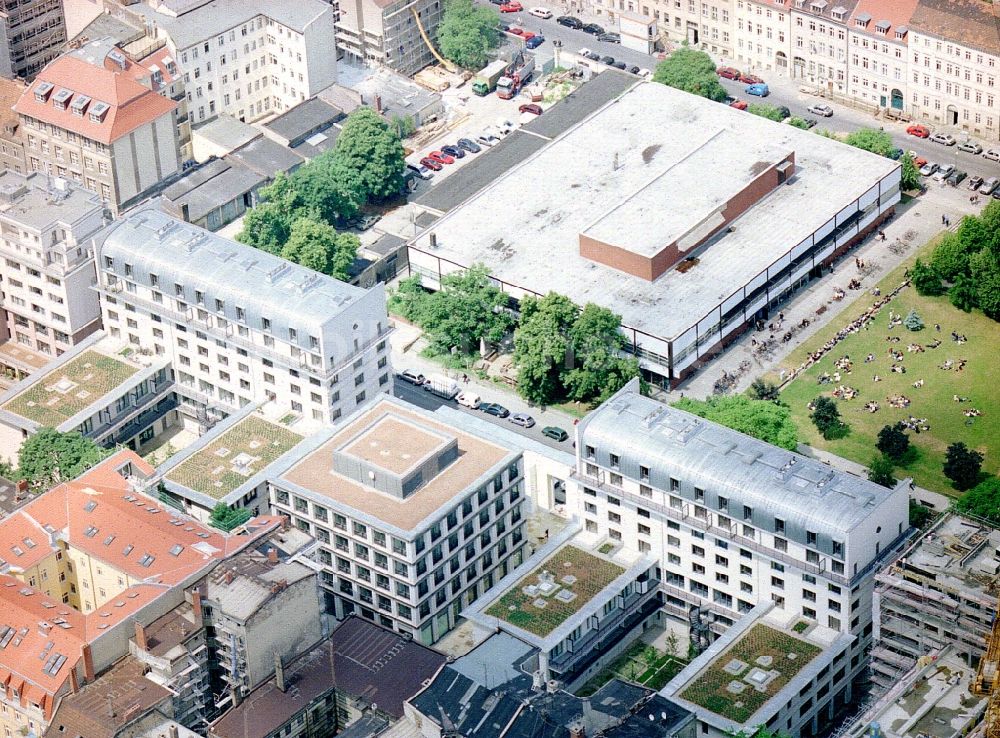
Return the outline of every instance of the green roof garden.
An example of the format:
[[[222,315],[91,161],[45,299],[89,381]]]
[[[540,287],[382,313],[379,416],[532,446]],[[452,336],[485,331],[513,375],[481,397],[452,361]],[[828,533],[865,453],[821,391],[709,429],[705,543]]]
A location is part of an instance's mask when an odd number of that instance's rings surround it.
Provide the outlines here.
[[[300,442],[303,436],[257,415],[250,415],[235,424],[210,443],[193,454],[165,475],[166,479],[213,498],[222,499]]]
[[[572,545],[567,545],[556,552],[499,598],[485,611],[486,615],[496,617],[533,634],[544,637],[581,609],[601,591],[625,572],[624,568],[604,558],[596,556]]]
[[[758,623],[715,659],[680,693],[680,697],[737,723],[745,722],[821,652],[821,648],[789,633]]]
[[[44,426],[58,427],[122,384],[139,371],[138,367],[93,350],[87,350],[66,363],[39,377],[37,381],[5,403],[3,409]]]

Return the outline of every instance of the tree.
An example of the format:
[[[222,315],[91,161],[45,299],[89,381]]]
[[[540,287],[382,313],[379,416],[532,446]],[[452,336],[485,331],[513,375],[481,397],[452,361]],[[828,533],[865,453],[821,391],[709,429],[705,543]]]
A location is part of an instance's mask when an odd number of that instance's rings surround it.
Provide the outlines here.
[[[949,290],[948,295],[951,302],[955,307],[965,312],[969,312],[976,307],[978,294],[975,284],[969,276],[965,274],[959,274],[956,278],[954,284]]]
[[[273,254],[278,254],[289,237],[291,225],[302,205],[302,201],[294,184],[284,173],[279,172],[272,183],[260,190],[258,194],[261,200],[256,206],[248,211],[244,217],[242,231],[235,237],[239,241]]]
[[[252,517],[251,510],[244,508],[233,508],[223,502],[219,502],[213,509],[210,516],[210,523],[213,527],[227,532],[247,522]]]
[[[979,483],[956,501],[955,506],[958,511],[979,517],[996,526],[1000,526],[1000,478],[992,476]]]
[[[911,271],[911,277],[912,283],[919,294],[923,296],[935,296],[943,294],[945,290],[940,278],[935,272],[933,268],[917,259]]]
[[[879,432],[877,437],[876,448],[884,455],[893,461],[898,462],[904,457],[909,449],[910,441],[908,436],[899,424],[893,425],[885,425]]]
[[[572,354],[561,379],[567,398],[581,402],[604,401],[640,373],[637,359],[621,355],[626,343],[620,331],[621,316],[595,304],[588,302],[580,312],[569,331]]]
[[[408,278],[400,280],[395,290],[390,296],[388,302],[389,312],[399,315],[407,320],[420,324],[418,317],[430,293],[423,288],[420,275],[416,274]]]
[[[776,106],[764,103],[752,103],[748,105],[747,112],[779,123],[783,120],[781,112]]]
[[[751,398],[761,400],[778,401],[780,393],[779,387],[769,382],[758,376],[752,383],[748,391]]]
[[[854,130],[844,138],[844,143],[886,157],[896,148],[889,134],[882,130],[870,128],[862,128]]]
[[[434,293],[423,303],[417,320],[427,333],[433,349],[440,353],[449,352],[454,346],[467,355],[478,348],[480,339],[495,343],[500,342],[513,326],[513,318],[507,310],[508,297],[493,284],[485,267],[481,265],[475,265],[462,272],[448,275],[442,278],[440,291]]]
[[[1000,261],[989,248],[984,248],[970,258],[970,269],[976,288],[976,304],[986,315],[994,320],[1000,320]]]
[[[499,45],[501,38],[498,13],[490,6],[475,6],[471,0],[446,0],[443,17],[437,28],[437,39],[441,55],[463,68],[474,71],[481,69],[489,62],[488,52]]]
[[[513,360],[518,372],[518,391],[527,401],[541,405],[551,404],[561,399],[563,388],[562,377],[570,350],[570,331],[580,313],[579,307],[566,297],[552,291],[542,298],[526,297],[520,303],[521,318],[519,328],[515,331]]]
[[[919,190],[921,187],[921,176],[918,169],[915,164],[913,156],[908,153],[902,156],[900,160],[901,168],[901,190],[906,191]]]
[[[968,274],[970,269],[970,258],[979,248],[971,249],[960,236],[963,231],[969,236],[969,230],[966,224],[970,219],[970,215],[963,219],[958,233],[945,232],[935,249],[931,257],[930,264],[937,275],[946,281],[954,282],[960,274]]]
[[[868,471],[868,479],[872,482],[888,488],[892,488],[896,485],[896,480],[893,474],[894,466],[893,461],[884,454],[877,454],[873,458]]]
[[[723,101],[728,95],[718,79],[715,64],[707,53],[684,47],[677,50],[657,65],[653,77],[654,81],[716,101]]]
[[[922,330],[924,327],[924,323],[915,309],[911,309],[903,320],[903,324],[908,330],[916,332]]]
[[[978,484],[980,475],[982,463],[984,458],[982,454],[977,451],[970,449],[962,442],[955,442],[948,447],[943,467],[944,474],[951,480],[954,488],[963,491],[970,489]]]
[[[788,119],[788,124],[794,127],[804,130],[808,130],[810,126],[803,118],[795,116]]]
[[[791,418],[790,409],[785,405],[766,400],[754,400],[744,395],[714,396],[705,401],[683,398],[675,403],[676,407],[793,452],[797,449],[798,430]]]
[[[350,277],[350,269],[357,257],[357,250],[361,244],[356,235],[345,233],[337,233],[332,226],[312,218],[305,217],[296,220],[292,227],[290,236],[281,253],[281,257],[346,282]]]
[[[41,428],[38,432],[26,439],[21,446],[18,459],[20,476],[36,488],[47,489],[52,486],[75,478],[105,458],[107,452],[91,440],[77,432],[62,433],[52,428]]]
[[[811,418],[824,439],[830,440],[839,436],[845,428],[840,416],[839,410],[836,403],[832,398],[821,396],[814,400]]]
[[[397,115],[393,115],[390,120],[390,126],[401,140],[406,138],[416,131],[416,126],[412,115],[401,116]]]
[[[357,162],[348,161],[338,156],[332,151],[326,151],[292,174],[291,182],[296,191],[300,208],[308,209],[311,215],[330,224],[343,223],[355,216],[369,195],[362,177],[362,171]],[[292,215],[293,220],[305,213],[297,212]]]
[[[354,172],[358,178],[359,192],[365,200],[382,200],[399,194],[403,187],[403,174],[405,170],[404,151],[398,135],[389,126],[376,111],[369,107],[359,107],[349,115],[336,142],[333,153],[338,167],[334,173],[341,179],[349,172]]]
[[[930,520],[934,517],[935,513],[933,509],[912,498],[909,501],[909,525],[920,530],[925,527]]]

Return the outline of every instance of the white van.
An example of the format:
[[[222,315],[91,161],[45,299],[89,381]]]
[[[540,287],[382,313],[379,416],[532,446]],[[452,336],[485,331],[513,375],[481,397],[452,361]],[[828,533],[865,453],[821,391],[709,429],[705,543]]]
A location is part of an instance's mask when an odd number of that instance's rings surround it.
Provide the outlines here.
[[[458,404],[473,409],[478,409],[482,402],[480,396],[474,392],[466,391],[462,391],[456,398]]]
[[[548,10],[547,8],[541,7],[534,7],[528,10],[528,14],[544,19],[550,19],[553,15],[552,11]]]

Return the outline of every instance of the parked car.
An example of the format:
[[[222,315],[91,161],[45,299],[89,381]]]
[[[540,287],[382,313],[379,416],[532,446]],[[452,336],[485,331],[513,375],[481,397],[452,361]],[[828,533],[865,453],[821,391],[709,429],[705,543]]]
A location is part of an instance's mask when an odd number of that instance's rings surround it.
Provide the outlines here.
[[[457,403],[465,407],[472,409],[478,409],[481,404],[481,399],[479,395],[474,392],[468,391],[464,391],[459,393],[456,399]]]
[[[930,131],[928,127],[921,125],[911,125],[906,130],[906,134],[921,138],[928,138],[930,135]]]
[[[628,65],[623,61],[618,60],[609,66],[611,66],[617,69],[624,71],[626,70]]]
[[[500,142],[500,139],[496,131],[492,129],[487,129],[477,136],[476,142],[482,146],[491,147]]]
[[[935,181],[942,182],[955,171],[955,167],[952,165],[939,165],[937,170],[933,175],[932,179]]]
[[[967,184],[967,188],[971,191],[976,191],[981,186],[984,181],[983,177],[977,175],[969,178]]]
[[[765,84],[750,84],[745,89],[745,94],[761,97],[767,97],[769,94],[769,87]]]
[[[440,149],[443,153],[455,159],[460,159],[465,157],[466,153],[463,149],[455,145],[445,145]]]
[[[480,405],[479,409],[485,413],[500,418],[507,418],[510,414],[509,410],[497,403],[484,403]]]
[[[641,78],[646,79],[650,78],[653,74],[651,70],[647,68],[641,68],[637,73]]]
[[[399,378],[404,381],[417,386],[423,385],[426,380],[425,376],[422,374],[409,369],[405,369],[398,373]]]
[[[721,77],[733,80],[740,80],[740,71],[736,68],[722,66],[716,70],[717,75]]]
[[[616,32],[606,32],[598,35],[598,41],[609,43],[617,44],[621,43],[621,39],[620,35]]]
[[[748,104],[746,101],[738,99],[733,99],[729,106],[739,110],[745,110],[748,108]]]
[[[573,16],[561,16],[557,18],[557,23],[566,27],[574,29],[578,29],[582,28],[583,24],[579,19]]]
[[[380,220],[382,216],[377,214],[360,214],[349,220],[348,219],[347,225],[361,231],[366,231],[375,225]]]
[[[890,159],[894,160],[898,160],[902,157],[904,152],[903,149],[897,147],[890,150],[887,155]]]
[[[804,121],[808,129],[806,130],[811,129],[817,125],[817,120],[814,118],[805,118]]]
[[[407,164],[407,169],[413,173],[413,175],[421,179],[428,180],[433,176],[432,172],[425,166],[419,166],[411,164]]]
[[[1000,150],[992,150],[992,149],[984,152],[982,155],[985,159],[997,162],[1000,162]]]
[[[967,176],[965,172],[961,171],[955,171],[947,177],[946,182],[953,187],[957,187],[965,178]]]
[[[510,26],[505,23],[501,22],[497,25],[500,31],[505,33],[509,31],[510,30]]]
[[[777,109],[778,114],[780,115],[780,119],[783,121],[791,116],[791,112],[789,108],[785,106],[779,106]]]
[[[531,428],[537,423],[531,416],[525,413],[516,413],[511,415],[509,419],[513,424],[526,428]]]
[[[526,48],[531,49],[535,49],[541,45],[545,40],[544,36],[538,35],[534,35],[527,39],[525,44]]]
[[[469,138],[461,138],[456,142],[459,147],[470,153],[478,153],[482,150],[480,146]]]
[[[599,24],[589,23],[582,26],[580,30],[592,35],[598,36],[606,32],[604,30]]]
[[[982,153],[983,147],[978,143],[970,141],[965,141],[958,145],[957,149],[965,153],[969,153],[974,155],[978,155]]]
[[[740,73],[738,80],[746,84],[763,84],[764,80],[756,75],[745,73]]]
[[[818,103],[810,105],[806,111],[812,114],[823,117],[832,117],[834,113],[833,109],[829,105]]]
[[[523,11],[523,7],[521,3],[515,0],[503,3],[499,8],[500,13],[514,13]]]
[[[609,66],[614,64],[615,60],[614,57],[606,55],[607,56],[603,56],[598,60],[602,63]]]
[[[638,76],[642,70],[637,65],[633,65],[628,68],[627,71],[632,74]]]
[[[589,48],[585,47],[581,47],[577,52],[577,54],[586,58],[589,58],[592,52]]]
[[[539,104],[533,103],[527,103],[519,106],[519,113],[530,113],[536,115],[542,115],[543,110]]]
[[[907,151],[907,155],[912,159],[914,166],[916,166],[918,170],[928,163],[926,159],[920,156],[913,150]]]
[[[500,5],[504,4],[505,0],[490,0],[491,3],[496,5]]]
[[[521,27],[516,26],[506,28],[506,32],[512,35],[518,36],[520,37],[524,35],[525,31]]]
[[[989,177],[978,189],[978,193],[985,195],[991,195],[1000,188],[1000,178],[996,177]]]
[[[542,429],[541,434],[558,442],[562,442],[568,439],[569,435],[564,429],[554,426],[547,426]]]
[[[552,11],[546,8],[542,7],[534,7],[529,9],[528,13],[536,17],[544,19],[550,19],[553,15]]]
[[[947,146],[951,146],[956,144],[956,140],[954,136],[944,133],[936,133],[930,136],[930,141]]]
[[[585,56],[588,60],[593,61],[601,61],[601,55],[595,52],[589,51]]]
[[[934,174],[938,169],[938,165],[933,162],[927,162],[922,166],[920,167],[919,172],[922,176],[930,176]]]
[[[512,132],[515,128],[513,123],[505,118],[502,117],[497,119],[496,128],[501,136],[505,136]]]
[[[432,158],[428,156],[420,159],[420,164],[425,167],[433,171],[440,171],[442,168],[442,163],[437,160]]]

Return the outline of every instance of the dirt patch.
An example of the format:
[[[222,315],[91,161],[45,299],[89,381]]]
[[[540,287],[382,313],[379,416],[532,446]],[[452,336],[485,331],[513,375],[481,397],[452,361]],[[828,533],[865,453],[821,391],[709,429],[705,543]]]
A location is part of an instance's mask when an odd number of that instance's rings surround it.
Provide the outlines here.
[[[658,152],[661,147],[658,143],[654,145],[650,145],[643,149],[641,156],[644,164],[649,164]]]

